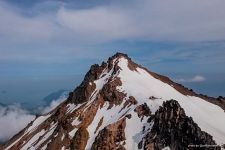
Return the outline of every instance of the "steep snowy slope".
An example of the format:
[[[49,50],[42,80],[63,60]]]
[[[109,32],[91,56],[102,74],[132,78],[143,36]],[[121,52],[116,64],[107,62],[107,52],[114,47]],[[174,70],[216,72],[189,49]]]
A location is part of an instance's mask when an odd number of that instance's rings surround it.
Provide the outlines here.
[[[23,130],[12,138],[4,147],[4,149],[19,149],[23,150],[32,149],[72,149],[122,149],[133,150],[140,149],[160,149],[164,148],[179,149],[186,149],[188,145],[205,144],[215,146],[225,144],[225,117],[224,106],[219,106],[214,104],[216,99],[205,97],[192,92],[178,84],[173,82],[167,78],[148,71],[144,68],[134,63],[124,54],[118,53],[108,59],[107,63],[103,62],[101,66],[97,65],[93,65],[85,77],[81,85],[71,92],[67,100],[60,105],[55,109],[45,115],[38,117]]]
[[[125,91],[125,93],[128,93],[128,96],[133,96],[141,103],[147,102],[149,105],[151,110],[155,110],[156,105],[152,101],[148,101],[149,96],[153,96],[159,98],[163,101],[173,99],[177,100],[188,116],[191,116],[195,122],[199,125],[202,130],[207,132],[212,135],[216,141],[220,144],[224,142],[225,138],[225,112],[217,106],[212,104],[197,97],[193,96],[184,95],[175,90],[173,87],[161,81],[156,79],[147,72],[141,68],[137,68],[137,71],[132,71],[127,67],[128,62],[127,59],[121,58],[118,65],[124,70],[119,74],[119,78],[120,78],[122,82],[121,91]]]

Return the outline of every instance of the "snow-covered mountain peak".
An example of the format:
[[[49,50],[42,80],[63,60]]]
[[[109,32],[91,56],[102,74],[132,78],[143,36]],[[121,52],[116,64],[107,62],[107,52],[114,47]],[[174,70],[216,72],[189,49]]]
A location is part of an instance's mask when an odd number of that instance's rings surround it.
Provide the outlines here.
[[[104,62],[100,65],[92,65],[81,84],[73,91],[69,95],[66,101],[65,101],[52,111],[43,116],[39,116],[24,129],[10,140],[4,147],[6,149],[50,149],[93,150],[98,149],[102,150],[123,149],[131,150],[142,149],[161,149],[165,148],[176,149],[185,149],[190,145],[200,144],[215,145],[220,145],[225,144],[225,122],[224,103],[221,103],[210,97],[199,95],[164,76],[154,73],[135,63],[125,54],[117,53]]]

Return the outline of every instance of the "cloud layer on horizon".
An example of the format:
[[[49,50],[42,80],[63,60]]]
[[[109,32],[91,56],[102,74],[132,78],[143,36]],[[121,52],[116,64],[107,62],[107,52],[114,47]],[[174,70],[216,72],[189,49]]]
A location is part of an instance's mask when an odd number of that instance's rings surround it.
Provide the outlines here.
[[[27,124],[31,122],[36,116],[27,110],[23,108],[22,108],[20,104],[11,104],[13,105],[0,106],[0,142],[4,142],[11,138],[14,135],[27,126]],[[58,98],[59,99],[52,100],[50,104],[47,106],[43,107],[39,107],[37,111],[41,114],[44,114],[49,112],[55,108],[67,98],[67,96],[65,95],[63,95]]]
[[[3,107],[0,106],[0,141],[5,141],[10,138],[25,127],[27,124],[35,118],[35,115],[30,114],[29,112],[21,108],[21,107],[22,106],[14,104],[16,105],[11,105]]]

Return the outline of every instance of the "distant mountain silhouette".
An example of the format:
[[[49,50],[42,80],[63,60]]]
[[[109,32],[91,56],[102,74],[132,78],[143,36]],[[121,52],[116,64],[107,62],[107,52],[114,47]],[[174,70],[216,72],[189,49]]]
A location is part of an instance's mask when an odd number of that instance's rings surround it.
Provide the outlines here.
[[[47,105],[48,105],[54,100],[58,99],[63,93],[68,91],[69,90],[61,89],[55,92],[50,93],[50,94],[43,98],[43,100],[46,104]]]

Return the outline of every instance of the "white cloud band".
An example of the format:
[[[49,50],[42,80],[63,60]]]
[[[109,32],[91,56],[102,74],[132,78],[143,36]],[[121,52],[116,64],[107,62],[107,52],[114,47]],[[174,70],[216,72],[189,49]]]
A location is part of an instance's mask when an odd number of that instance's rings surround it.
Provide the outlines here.
[[[197,75],[189,79],[185,79],[181,78],[182,79],[177,79],[178,82],[202,82],[206,80],[206,78],[205,77],[200,75]]]
[[[207,41],[224,40],[225,34],[224,21],[225,8],[224,10],[225,1],[221,0],[205,0],[204,2],[192,0],[186,1],[173,0],[165,1],[156,1],[150,0],[139,1],[133,0],[128,3],[105,5],[82,9],[70,9],[60,4],[56,8],[43,13],[37,8],[33,10],[35,14],[32,16],[27,16],[8,4],[1,2],[0,9],[0,34],[10,39],[27,40],[34,38],[41,40],[52,39],[59,39],[72,38],[79,41],[103,42],[117,40],[138,39],[154,41]],[[53,6],[46,5],[39,3],[40,8],[46,7],[46,9]]]

